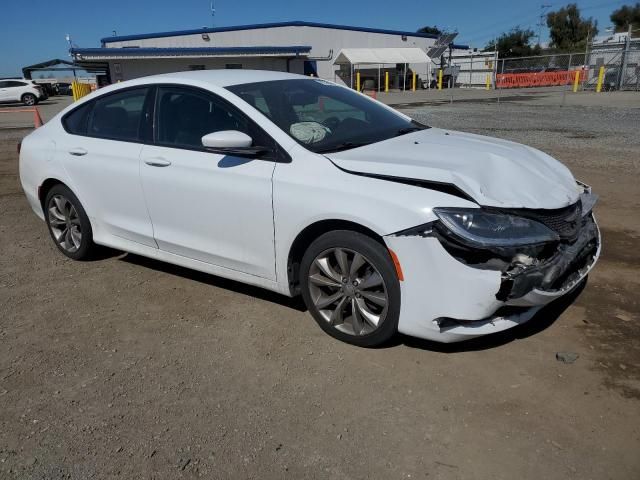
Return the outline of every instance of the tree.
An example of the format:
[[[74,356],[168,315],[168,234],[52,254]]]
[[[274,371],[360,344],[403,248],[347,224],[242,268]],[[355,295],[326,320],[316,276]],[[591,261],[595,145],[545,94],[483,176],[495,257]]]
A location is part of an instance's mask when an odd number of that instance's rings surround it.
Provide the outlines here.
[[[627,5],[623,6],[611,14],[610,18],[615,27],[615,32],[627,32],[630,26],[640,28],[640,2],[633,5],[635,6]],[[632,37],[634,34],[632,31]]]
[[[499,58],[512,57],[518,57],[536,55],[540,53],[540,46],[531,46],[531,40],[535,35],[533,31],[529,29],[524,30],[519,27],[515,27],[514,29],[501,35],[495,40],[490,41],[485,47],[484,51],[493,51],[497,50]]]
[[[573,3],[547,15],[547,25],[550,31],[551,47],[561,51],[571,51],[580,50],[585,47],[588,37],[592,38],[598,33],[597,22],[593,18],[585,19],[581,18],[580,12],[576,4]]]
[[[427,34],[440,35],[444,32],[436,26],[425,26],[417,30],[417,33],[423,33]]]

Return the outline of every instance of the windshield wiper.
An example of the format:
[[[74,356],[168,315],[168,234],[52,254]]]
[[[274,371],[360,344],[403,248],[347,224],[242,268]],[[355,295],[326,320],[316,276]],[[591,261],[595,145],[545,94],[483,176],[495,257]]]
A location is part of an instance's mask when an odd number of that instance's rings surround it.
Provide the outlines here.
[[[363,142],[357,143],[359,142],[345,142],[339,144],[321,149],[316,150],[316,153],[329,153],[341,151],[368,145],[370,143]]]
[[[408,127],[402,128],[397,131],[395,136],[399,136],[417,131],[423,130],[425,129],[424,127],[412,126],[413,127]]]

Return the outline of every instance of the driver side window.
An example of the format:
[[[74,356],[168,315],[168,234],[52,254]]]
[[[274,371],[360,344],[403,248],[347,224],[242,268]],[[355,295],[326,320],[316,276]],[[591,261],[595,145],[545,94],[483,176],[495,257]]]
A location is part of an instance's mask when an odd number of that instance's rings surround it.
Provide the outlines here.
[[[160,87],[158,91],[157,116],[157,142],[161,145],[191,148],[202,148],[201,138],[207,134],[220,131],[235,130],[251,135],[250,129],[246,119],[228,108],[220,101],[211,95],[194,90],[177,87]]]

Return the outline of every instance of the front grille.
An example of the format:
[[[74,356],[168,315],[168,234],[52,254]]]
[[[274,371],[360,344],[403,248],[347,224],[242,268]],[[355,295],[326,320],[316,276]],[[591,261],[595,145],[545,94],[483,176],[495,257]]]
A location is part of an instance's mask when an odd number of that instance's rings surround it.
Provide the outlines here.
[[[509,213],[518,215],[540,222],[558,234],[562,240],[569,241],[575,240],[578,234],[581,223],[581,204],[579,200],[577,203],[561,209],[549,210],[538,210],[524,209],[510,210]]]

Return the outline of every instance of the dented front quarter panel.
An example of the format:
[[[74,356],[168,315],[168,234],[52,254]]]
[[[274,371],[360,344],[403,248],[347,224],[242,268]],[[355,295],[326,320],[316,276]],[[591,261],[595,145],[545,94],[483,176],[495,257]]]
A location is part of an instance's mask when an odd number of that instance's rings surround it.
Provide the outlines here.
[[[504,303],[496,299],[496,293],[500,288],[501,272],[494,270],[483,270],[471,268],[454,259],[442,246],[436,238],[416,236],[391,236],[383,237],[389,248],[395,252],[400,262],[404,278],[401,283],[402,305],[398,327],[401,333],[417,337],[441,341],[456,341],[444,338],[434,320],[441,317],[459,318],[469,320],[479,320],[489,317]]]
[[[446,343],[460,341],[505,330],[527,322],[545,305],[569,293],[581,283],[597,262],[601,249],[601,237],[596,223],[598,247],[591,262],[582,269],[577,277],[558,290],[548,291],[533,288],[530,292],[517,299],[499,300],[497,296],[505,276],[501,270],[474,268],[454,258],[442,245],[438,239],[432,236],[410,235],[391,235],[384,237],[386,244],[398,257],[404,278],[401,283],[402,305],[398,328],[404,334]],[[497,314],[500,307],[528,307],[504,316]],[[454,326],[443,328],[438,324],[438,318],[458,319]]]

